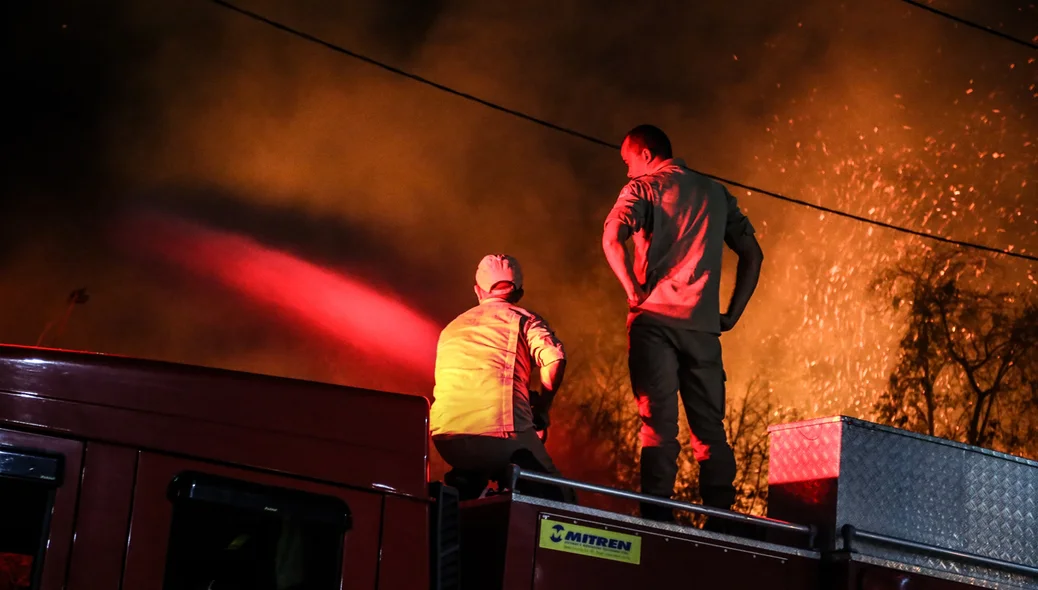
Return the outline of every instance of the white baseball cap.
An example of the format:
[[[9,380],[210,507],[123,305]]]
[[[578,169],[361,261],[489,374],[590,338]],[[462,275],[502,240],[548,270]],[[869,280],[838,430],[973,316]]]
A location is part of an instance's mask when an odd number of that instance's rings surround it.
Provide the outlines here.
[[[523,285],[523,277],[521,268],[517,260],[512,256],[501,254],[492,254],[484,257],[478,265],[475,277],[477,286],[485,292],[508,292],[513,289],[498,289],[498,291],[492,291],[493,286],[500,282],[509,282],[513,284],[515,290],[521,289]]]

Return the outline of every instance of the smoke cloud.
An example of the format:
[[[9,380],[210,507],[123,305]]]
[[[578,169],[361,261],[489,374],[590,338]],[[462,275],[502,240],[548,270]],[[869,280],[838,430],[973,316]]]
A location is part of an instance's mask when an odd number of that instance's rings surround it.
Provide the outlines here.
[[[623,298],[599,251],[600,224],[626,179],[617,153],[488,109],[357,62],[203,1],[152,4],[112,1],[88,10],[68,5],[55,16],[32,15],[38,37],[49,41],[52,71],[26,56],[19,63],[31,85],[74,113],[29,114],[3,225],[0,340],[31,344],[75,287],[88,286],[93,299],[74,312],[58,345],[420,393],[421,387],[386,370],[373,380],[370,368],[213,282],[139,259],[110,239],[111,221],[127,211],[165,211],[240,234],[396,293],[441,326],[474,302],[470,286],[477,261],[488,252],[510,252],[526,267],[528,305],[550,320],[565,340],[574,342],[623,330]],[[653,122],[669,132],[678,155],[695,168],[753,182],[794,196],[919,229],[1033,253],[1038,250],[1038,201],[1030,174],[1037,162],[1034,80],[1038,67],[1025,51],[898,2],[692,3],[539,2],[516,5],[472,1],[338,4],[315,0],[298,3],[240,0],[250,10],[484,98],[616,142],[636,123]],[[765,373],[779,394],[819,413],[854,412],[854,404],[883,386],[899,324],[876,315],[867,287],[875,271],[925,242],[733,189],[758,231],[767,259],[761,286],[739,328],[723,338],[731,388]],[[947,1],[941,7],[1030,39],[1035,7],[1023,2],[983,10]],[[79,75],[63,86],[46,78],[82,68],[67,57],[87,53],[95,76]],[[1034,280],[1026,263],[1006,261],[1008,281],[1027,287]]]

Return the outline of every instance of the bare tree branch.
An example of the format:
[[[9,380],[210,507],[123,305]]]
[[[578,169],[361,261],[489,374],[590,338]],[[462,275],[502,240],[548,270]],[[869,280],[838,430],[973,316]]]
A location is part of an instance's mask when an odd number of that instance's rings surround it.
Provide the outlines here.
[[[1038,355],[1038,306],[1008,293],[994,292],[978,284],[984,272],[995,272],[960,252],[938,251],[882,274],[874,284],[892,294],[895,311],[907,299],[906,329],[899,346],[899,356],[887,388],[874,405],[880,418],[889,423],[934,435],[1033,456],[1038,452],[1038,441],[1019,435],[1018,431],[1031,432],[1038,419],[1038,407],[1033,403],[1038,379],[1031,360]],[[998,418],[1001,408],[1022,426]],[[977,268],[976,281],[967,277],[969,268]]]

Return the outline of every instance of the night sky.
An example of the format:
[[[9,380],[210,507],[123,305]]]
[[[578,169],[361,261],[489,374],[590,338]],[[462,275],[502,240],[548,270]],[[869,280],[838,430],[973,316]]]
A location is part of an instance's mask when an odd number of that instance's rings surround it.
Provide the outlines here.
[[[89,3],[52,1],[7,3],[8,95],[0,221],[0,342],[32,345],[75,288],[86,287],[92,299],[75,310],[59,339],[50,345],[428,394],[432,376],[397,369],[376,345],[409,341],[390,324],[378,343],[319,325],[337,292],[314,293],[312,284],[277,285],[281,299],[264,296],[261,282],[235,283],[153,254],[172,242],[152,234],[152,251],[125,237],[147,213],[205,228],[352,278],[407,306],[437,328],[474,303],[471,275],[483,254],[504,250],[518,257],[527,271],[527,304],[550,320],[578,359],[590,339],[623,343],[624,297],[600,253],[601,222],[626,179],[618,153],[442,93],[296,38],[203,0],[151,3],[103,0]],[[690,166],[857,214],[1017,252],[1038,253],[1038,92],[1038,53],[893,0],[863,2],[597,2],[350,2],[241,0],[241,6],[393,65],[514,109],[617,143],[629,128],[645,121],[662,126]],[[755,226],[767,258],[758,292],[738,328],[724,337],[725,359],[734,387],[764,373],[779,394],[819,414],[848,413],[884,385],[901,325],[865,288],[877,272],[898,260],[918,255],[933,243],[733,189]],[[932,5],[1029,41],[1038,36],[1038,10],[1032,2],[947,0]],[[1032,290],[1036,268],[1029,261],[993,256],[998,288]],[[198,255],[225,279],[236,272],[217,247]],[[374,313],[343,300],[338,304],[356,316]],[[734,264],[729,263],[722,298],[726,300]]]

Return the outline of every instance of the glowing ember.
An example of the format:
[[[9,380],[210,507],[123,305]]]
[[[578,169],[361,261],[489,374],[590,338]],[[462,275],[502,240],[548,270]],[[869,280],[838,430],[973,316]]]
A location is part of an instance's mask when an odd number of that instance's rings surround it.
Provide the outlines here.
[[[757,183],[781,188],[803,199],[921,231],[1032,254],[1038,250],[1038,197],[1030,178],[1038,164],[1031,96],[1012,96],[1004,92],[987,92],[972,81],[964,97],[957,99],[955,110],[972,109],[956,126],[948,126],[949,112],[938,118],[918,113],[922,120],[944,120],[943,128],[907,125],[885,114],[869,121],[867,114],[849,127],[843,105],[827,105],[821,100],[791,106],[799,115],[778,113],[767,130],[772,141],[759,153]],[[842,412],[866,417],[876,394],[886,387],[895,352],[895,342],[903,330],[903,318],[891,311],[890,301],[876,296],[870,286],[877,273],[899,262],[911,261],[937,245],[933,242],[816,212],[794,211],[764,227],[768,258],[789,262],[766,273],[760,313],[770,324],[755,331],[759,355],[777,389],[795,395],[812,416]],[[978,269],[974,284],[1028,292],[1037,284],[1031,262],[974,252],[992,265]],[[905,110],[905,99],[898,93],[890,105],[877,106],[876,112]]]

